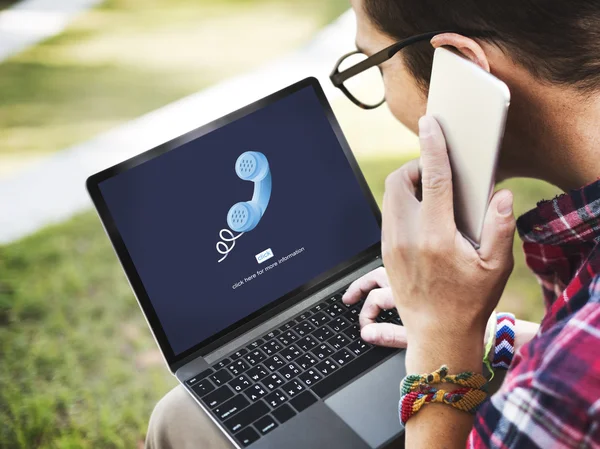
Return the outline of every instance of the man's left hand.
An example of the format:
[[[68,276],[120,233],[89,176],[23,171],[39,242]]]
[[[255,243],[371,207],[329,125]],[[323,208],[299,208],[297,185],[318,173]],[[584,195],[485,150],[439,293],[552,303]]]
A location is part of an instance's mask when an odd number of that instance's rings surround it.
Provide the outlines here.
[[[445,363],[443,353],[478,347],[477,354],[481,353],[481,343],[488,318],[497,304],[513,267],[512,247],[515,228],[512,194],[506,190],[499,191],[492,198],[486,215],[480,249],[476,250],[457,230],[454,219],[452,177],[445,141],[439,124],[431,117],[425,116],[419,122],[420,130],[422,175],[417,161],[412,161],[387,177],[383,206],[383,223],[382,246],[383,259],[396,306],[404,324],[408,343],[407,364],[429,352],[437,354],[415,365],[415,369],[437,369],[440,362]],[[449,367],[454,371],[463,367]]]

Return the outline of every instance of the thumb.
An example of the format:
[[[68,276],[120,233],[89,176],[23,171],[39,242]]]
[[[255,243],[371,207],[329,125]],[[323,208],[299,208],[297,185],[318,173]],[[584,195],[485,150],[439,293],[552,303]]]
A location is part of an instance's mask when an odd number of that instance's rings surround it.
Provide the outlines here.
[[[402,326],[390,323],[373,323],[362,327],[361,334],[362,339],[368,343],[376,345],[397,348],[405,348],[407,345],[407,341],[405,328]]]
[[[510,191],[505,189],[496,192],[490,202],[485,219],[483,228],[481,245],[479,252],[481,259],[488,262],[493,262],[503,264],[507,261],[512,261],[512,253],[516,222],[513,211],[513,196]]]

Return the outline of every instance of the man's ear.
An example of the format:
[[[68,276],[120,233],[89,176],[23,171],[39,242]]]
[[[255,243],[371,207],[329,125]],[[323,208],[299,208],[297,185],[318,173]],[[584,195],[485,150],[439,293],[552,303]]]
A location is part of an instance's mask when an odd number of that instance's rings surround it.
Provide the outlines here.
[[[488,59],[483,49],[478,42],[470,38],[454,33],[444,33],[435,36],[431,41],[432,46],[436,48],[444,46],[448,46],[452,47],[464,56],[490,73],[490,67]]]

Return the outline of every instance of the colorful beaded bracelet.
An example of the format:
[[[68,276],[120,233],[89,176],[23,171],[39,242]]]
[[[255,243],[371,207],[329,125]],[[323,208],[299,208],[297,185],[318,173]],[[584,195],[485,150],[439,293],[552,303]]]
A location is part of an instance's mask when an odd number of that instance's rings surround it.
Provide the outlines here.
[[[497,369],[497,368],[508,369],[512,361],[515,351],[515,315],[508,313],[497,313],[497,319],[496,336],[494,352],[494,357],[492,363],[492,368]]]
[[[455,375],[448,375],[448,367],[444,365],[437,370],[429,374],[415,375],[408,375],[403,378],[400,387],[400,394],[404,395],[410,392],[416,391],[432,384],[449,383],[471,388],[482,389],[487,383],[486,378],[481,374],[470,372],[465,372]]]
[[[420,375],[408,375],[401,381],[401,398],[399,402],[399,415],[402,426],[427,403],[443,403],[465,412],[474,413],[488,396],[485,388],[487,381],[481,374],[466,372],[455,375],[448,375],[448,368],[444,365],[433,373]],[[430,385],[436,383],[450,383],[462,386],[454,391],[438,390]]]
[[[459,410],[474,414],[487,397],[487,393],[481,390],[472,388],[462,388],[452,391],[438,390],[432,387],[425,392],[413,391],[401,397],[399,404],[399,413],[401,424],[406,426],[406,422],[420,410],[425,404],[432,403],[441,403],[449,405]]]

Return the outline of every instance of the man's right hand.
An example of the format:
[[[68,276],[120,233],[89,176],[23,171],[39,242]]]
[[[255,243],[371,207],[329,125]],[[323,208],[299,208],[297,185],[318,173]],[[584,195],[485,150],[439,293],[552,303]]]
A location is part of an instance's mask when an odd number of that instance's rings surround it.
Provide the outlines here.
[[[395,309],[395,305],[385,268],[381,267],[366,274],[352,283],[342,299],[345,304],[354,304],[366,297],[366,299],[359,316],[359,320],[361,328],[361,336],[364,341],[376,345],[397,348],[406,348],[406,333],[403,326],[390,323],[377,323],[376,318],[382,310]]]

